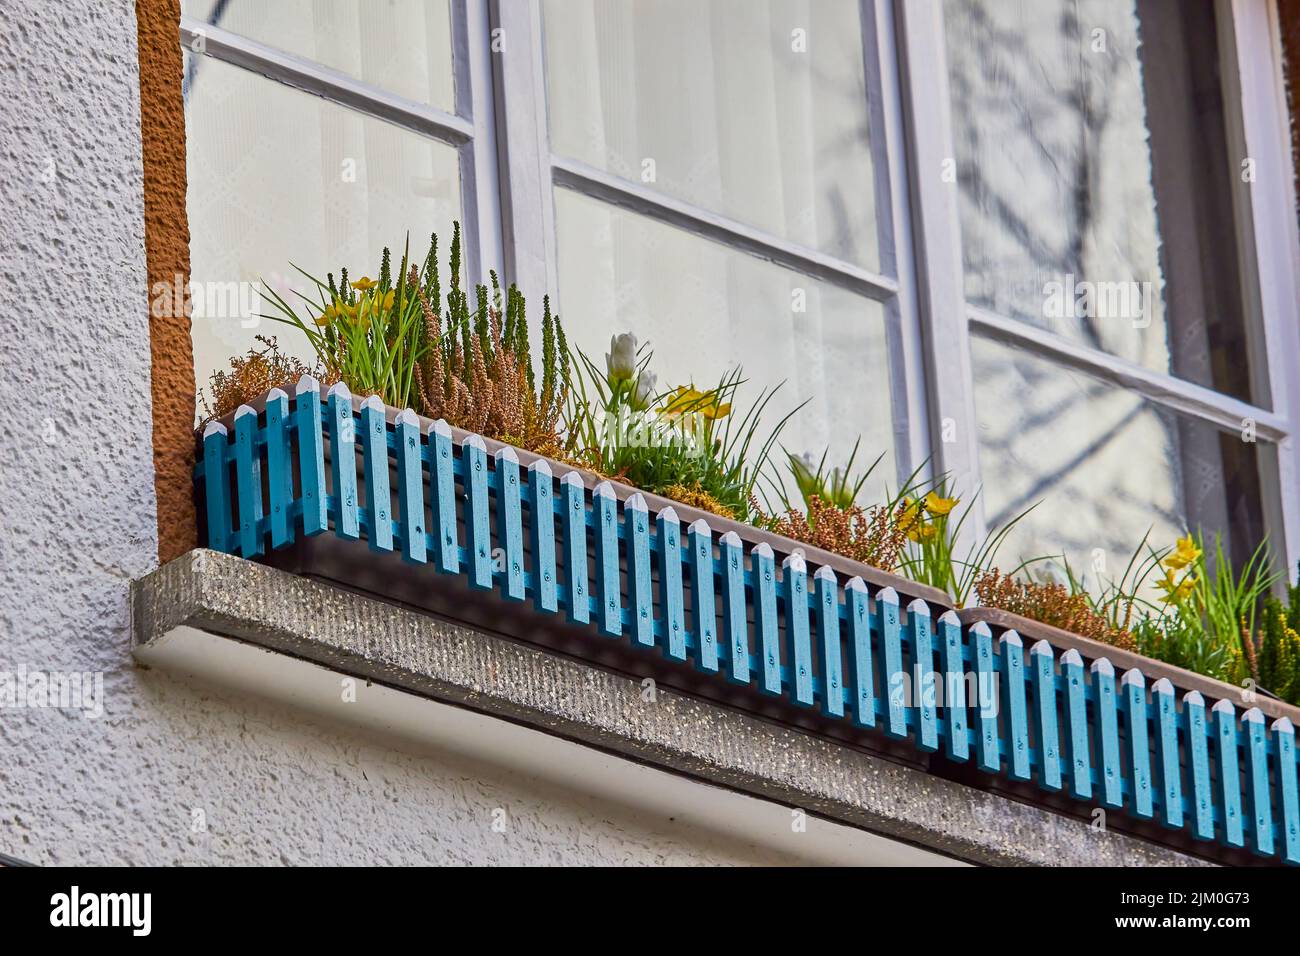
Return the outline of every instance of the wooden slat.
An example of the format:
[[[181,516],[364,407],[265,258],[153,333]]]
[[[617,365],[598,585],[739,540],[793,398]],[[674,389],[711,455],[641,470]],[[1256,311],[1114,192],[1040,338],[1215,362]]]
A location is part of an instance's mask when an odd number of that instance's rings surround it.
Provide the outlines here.
[[[666,506],[656,516],[656,548],[659,560],[660,604],[665,639],[663,649],[665,655],[668,659],[679,662],[686,661],[686,632],[685,628],[681,530],[675,509]]]
[[[1092,798],[1091,761],[1087,707],[1087,688],[1082,657],[1076,649],[1071,648],[1062,653],[1059,661],[1066,698],[1065,703],[1065,731],[1063,735],[1065,743],[1066,779],[1068,791],[1077,799],[1088,800]]]
[[[1183,716],[1187,747],[1187,761],[1191,787],[1191,802],[1193,813],[1193,835],[1202,840],[1213,840],[1215,832],[1214,821],[1214,798],[1211,783],[1211,776],[1206,709],[1203,696],[1198,691],[1190,691],[1183,698]]]
[[[1242,717],[1242,730],[1245,735],[1247,811],[1249,819],[1249,839],[1251,850],[1262,856],[1271,856],[1274,852],[1274,845],[1267,751],[1267,737],[1265,717],[1258,707],[1251,707]]]
[[[691,629],[695,642],[695,665],[707,673],[716,673],[719,669],[719,651],[718,647],[713,548],[711,529],[704,519],[697,519],[688,528],[688,545],[692,602],[692,622]]]
[[[870,603],[868,587],[861,577],[855,576],[846,583],[845,590],[847,618],[849,629],[849,645],[852,658],[852,719],[858,726],[872,728],[876,727],[876,693],[871,636],[871,624]]]
[[[917,718],[917,733],[916,746],[923,752],[937,752],[939,745],[937,719],[932,615],[928,604],[919,598],[908,605],[908,619],[914,653],[914,684],[912,690]]]
[[[754,593],[754,606],[757,650],[761,663],[762,678],[760,688],[765,693],[778,696],[782,694],[782,685],[780,673],[779,624],[777,612],[775,558],[771,548],[766,542],[761,542],[751,550],[752,582]]]
[[[967,699],[961,623],[956,613],[950,609],[941,614],[938,620],[938,639],[943,677],[942,691],[947,720],[946,734],[944,735],[945,751],[949,759],[959,762],[969,761],[969,739],[967,713]]]
[[[1223,842],[1232,847],[1245,847],[1245,816],[1243,812],[1239,760],[1239,741],[1235,709],[1229,700],[1221,699],[1212,706],[1212,719],[1214,726],[1216,773],[1219,801],[1224,827]]]
[[[473,588],[486,591],[493,586],[493,565],[491,532],[490,479],[489,468],[484,440],[479,435],[470,435],[463,441],[461,446],[465,508],[464,518],[468,567],[468,583]]]
[[[423,452],[418,419],[413,410],[405,409],[397,414],[394,424],[395,456],[398,481],[399,516],[401,527],[401,551],[404,561],[416,564],[427,563],[427,537],[424,499]]]
[[[630,617],[630,638],[634,647],[651,648],[655,645],[654,624],[654,599],[652,587],[651,545],[648,509],[643,496],[637,492],[626,500],[623,507],[628,591],[628,613]]]
[[[1049,792],[1059,792],[1063,787],[1060,738],[1058,725],[1054,659],[1051,644],[1043,639],[1033,645],[1030,651],[1030,670],[1033,689],[1033,710],[1034,734],[1038,757],[1038,782],[1040,787]]]
[[[322,415],[319,383],[313,376],[303,375],[295,386],[295,412],[297,427],[299,484],[302,498],[303,531],[306,536],[316,535],[328,529],[329,518],[326,495]]]
[[[751,680],[751,666],[749,648],[746,592],[744,579],[745,563],[743,544],[738,534],[729,530],[719,538],[719,556],[723,574],[723,589],[722,593],[725,639],[727,662],[726,672],[728,679],[736,683],[748,685]]]
[[[248,405],[240,405],[234,416],[235,433],[234,454],[239,525],[237,537],[241,556],[253,559],[264,552],[262,535],[259,526],[262,516],[262,488],[260,459],[256,449],[257,425],[257,412]]]
[[[1030,780],[1029,731],[1027,714],[1024,652],[1022,640],[1016,631],[1008,630],[1001,635],[998,642],[1002,674],[1005,740],[1007,751],[1007,774],[1011,779],[1025,781]]]
[[[274,388],[268,392],[265,409],[267,452],[267,474],[271,544],[272,548],[282,548],[294,541],[294,524],[291,513],[293,501],[293,467],[290,435],[288,427],[289,417],[289,398],[282,389]]]
[[[1184,824],[1183,802],[1178,735],[1179,718],[1173,685],[1166,677],[1153,682],[1151,690],[1156,732],[1155,738],[1157,757],[1158,782],[1161,805],[1161,821],[1165,826],[1181,829]]]
[[[331,464],[335,533],[346,540],[360,540],[355,447],[356,443],[356,428],[353,416],[351,394],[344,383],[340,382],[332,386],[328,394],[329,425],[331,448]]]
[[[997,714],[1000,705],[997,675],[995,669],[991,631],[986,622],[977,622],[970,627],[973,660],[976,673],[976,683],[979,699],[974,704],[976,726],[978,731],[976,761],[978,767],[985,772],[1000,772],[999,735]]]
[[[905,672],[902,653],[902,624],[897,592],[891,587],[886,587],[877,593],[876,598],[881,624],[881,638],[883,673],[883,692],[887,701],[884,729],[887,735],[900,739],[907,737],[906,708],[906,692],[907,676]]]
[[[434,553],[438,570],[445,573],[459,573],[459,557],[454,466],[451,430],[444,420],[439,419],[429,426],[427,436],[431,490],[430,496],[433,520]]]
[[[1284,861],[1293,864],[1300,864],[1300,798],[1297,787],[1297,766],[1295,744],[1295,729],[1289,718],[1281,717],[1274,721],[1270,727],[1276,760],[1275,776],[1280,814],[1280,853]]]
[[[529,534],[531,557],[531,578],[533,602],[536,609],[546,613],[556,613],[558,609],[558,598],[555,541],[555,511],[553,473],[546,461],[538,457],[528,468],[529,496],[530,505]],[[583,568],[585,572],[585,532]]]
[[[1138,669],[1134,668],[1125,672],[1121,679],[1121,693],[1126,723],[1127,755],[1130,773],[1128,779],[1131,786],[1130,813],[1142,819],[1151,819],[1154,815],[1154,805],[1150,763],[1150,752],[1148,726],[1148,708],[1146,699],[1145,678]]]
[[[206,426],[203,436],[203,465],[207,528],[207,548],[226,553],[233,553],[234,549],[231,542],[231,497],[227,448],[227,429],[218,422],[211,422]]]
[[[590,593],[588,558],[587,522],[585,506],[585,489],[578,471],[569,471],[561,479],[564,568],[567,592],[566,615],[571,623],[584,625],[590,622]],[[598,529],[601,525],[598,519],[593,518]]]
[[[368,543],[371,551],[390,552],[394,547],[391,510],[391,494],[385,409],[380,397],[371,395],[362,404],[360,417],[368,528]]]
[[[1097,658],[1090,667],[1096,699],[1097,726],[1096,730],[1098,751],[1100,759],[1100,803],[1105,809],[1120,809],[1123,805],[1123,774],[1119,733],[1119,704],[1113,665],[1105,658]]]
[[[601,482],[592,491],[592,525],[595,542],[596,566],[596,587],[599,604],[598,625],[601,633],[610,637],[621,637],[623,632],[621,606],[622,596],[620,583],[617,514],[618,502],[610,482]]]
[[[809,621],[807,568],[802,555],[796,553],[789,556],[782,562],[787,645],[789,658],[791,697],[797,705],[809,707],[814,705],[812,654]]]
[[[504,575],[502,593],[507,600],[521,601],[525,598],[522,490],[518,457],[514,449],[503,445],[495,454],[494,484],[497,490],[497,540],[502,552]]]
[[[838,587],[834,573],[829,567],[821,566],[814,574],[817,640],[822,684],[822,710],[827,716],[839,718],[844,716],[844,685],[839,623]]]

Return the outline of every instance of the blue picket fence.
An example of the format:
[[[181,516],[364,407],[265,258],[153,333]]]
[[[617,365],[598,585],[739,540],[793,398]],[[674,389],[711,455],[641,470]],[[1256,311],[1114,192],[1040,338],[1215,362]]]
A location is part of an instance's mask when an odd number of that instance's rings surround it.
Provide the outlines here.
[[[956,614],[854,577],[842,583],[828,566],[810,573],[796,544],[780,564],[769,543],[746,544],[733,530],[716,536],[704,519],[683,527],[673,507],[651,514],[641,494],[620,502],[607,482],[588,492],[576,471],[557,477],[543,459],[524,468],[509,447],[490,457],[477,435],[458,442],[443,421],[423,428],[409,409],[388,422],[384,405],[372,397],[357,410],[343,385],[322,396],[317,382],[305,376],[292,399],[280,388],[270,391],[262,414],[245,405],[234,414],[233,437],[219,422],[207,426],[195,478],[204,504],[209,548],[250,558],[290,545],[298,535],[334,534],[467,582],[566,621],[690,667],[821,712],[959,762],[1098,807],[1291,864],[1300,864],[1300,808],[1294,726],[1285,716],[1269,722],[1261,710],[1176,689],[1167,678],[1150,684],[1138,668],[1119,675],[1104,656],[1088,662],[1073,648],[1062,653],[1043,640],[1026,649],[1015,630],[995,635],[985,622],[963,626]]]

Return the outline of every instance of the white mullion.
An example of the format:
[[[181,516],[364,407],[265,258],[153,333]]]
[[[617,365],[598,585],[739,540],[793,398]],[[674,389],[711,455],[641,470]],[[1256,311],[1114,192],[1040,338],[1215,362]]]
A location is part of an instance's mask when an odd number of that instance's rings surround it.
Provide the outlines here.
[[[893,8],[888,2],[865,0],[860,5],[876,196],[876,205],[881,271],[896,278],[897,294],[885,303],[890,340],[891,397],[894,405],[895,450],[900,483],[931,456],[925,365],[917,299],[916,273],[911,253],[912,237],[907,189],[901,95]]]
[[[554,182],[610,204],[615,205],[809,276],[844,287],[877,300],[885,300],[896,294],[898,285],[895,280],[801,245],[787,241],[701,207],[684,202],[573,159],[553,155],[551,161]]]
[[[1189,381],[1144,367],[1101,351],[1082,346],[1045,329],[970,306],[968,314],[972,332],[981,338],[996,341],[1050,360],[1056,366],[1076,370],[1125,389],[1156,404],[1208,422],[1230,431],[1241,432],[1247,419],[1254,423],[1257,438],[1280,443],[1288,438],[1288,423],[1285,417]]]
[[[220,28],[189,17],[181,17],[180,42],[185,48],[262,75],[270,79],[368,115],[429,136],[454,146],[460,146],[473,138],[473,125],[466,119],[374,87],[344,73]]]
[[[920,323],[929,391],[929,419],[931,434],[939,439],[931,445],[937,471],[947,472],[967,497],[980,485],[977,426],[974,411],[972,364],[966,311],[956,175],[947,181],[943,171],[955,169],[941,0],[908,0],[895,4],[905,120],[911,154],[909,175]],[[964,528],[974,540],[981,540],[986,527],[981,497],[973,499],[972,510]]]
[[[555,219],[547,119],[542,26],[539,0],[492,0],[489,10],[494,50],[491,54],[494,83],[496,122],[501,191],[502,244],[508,281],[516,282],[534,296],[545,290],[558,297]]]
[[[466,233],[466,268],[470,284],[487,283],[489,270],[501,267],[503,260],[500,201],[498,184],[489,18],[486,5],[478,0],[451,0],[453,36],[453,62],[457,114],[472,123],[473,139],[460,147],[462,211]]]
[[[1267,365],[1273,412],[1291,426],[1300,421],[1300,383],[1295,370],[1300,351],[1300,287],[1296,270],[1300,255],[1300,231],[1297,226],[1293,166],[1280,41],[1281,32],[1276,5],[1258,0],[1220,0],[1217,10],[1222,31],[1230,26],[1235,63],[1226,63],[1225,76],[1240,90],[1240,135],[1246,156],[1234,158],[1253,160],[1254,182],[1249,187],[1245,240],[1253,257],[1242,274],[1257,279],[1258,306],[1267,347],[1256,351]],[[1300,444],[1289,434],[1278,442],[1277,455],[1278,482],[1265,504],[1275,537],[1284,537],[1287,575],[1300,559]]]

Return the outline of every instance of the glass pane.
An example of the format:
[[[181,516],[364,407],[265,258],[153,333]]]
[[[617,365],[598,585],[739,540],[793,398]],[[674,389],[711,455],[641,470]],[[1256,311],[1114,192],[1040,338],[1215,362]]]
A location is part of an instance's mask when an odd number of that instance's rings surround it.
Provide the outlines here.
[[[461,215],[457,152],[452,148],[213,59],[187,53],[187,68],[193,71],[186,93],[188,208],[194,311],[192,318],[196,379],[204,387],[212,370],[228,367],[229,356],[246,352],[258,334],[274,335],[285,350],[305,358],[311,355],[306,339],[290,327],[255,317],[267,310],[257,293],[262,277],[290,302],[289,289],[309,292],[309,282],[291,268],[290,262],[319,277],[344,265],[374,275],[383,245],[390,245],[397,256],[409,231],[413,248],[425,249],[430,231],[449,236],[451,222]]]
[[[864,466],[886,451],[861,499],[872,503],[885,483],[897,488],[893,450],[893,427],[883,307],[878,303],[566,189],[555,190],[563,316],[570,340],[602,366],[611,335],[629,330],[654,347],[653,365],[660,389],[693,382],[700,388],[714,385],[726,369],[742,364],[747,382],[740,395],[752,399],[762,387],[784,383],[766,419],[770,425],[804,399],[811,400],[782,431],[783,445],[795,454],[820,454],[828,447],[846,458],[859,435],[863,442],[854,466]]]
[[[859,4],[836,0],[661,0],[649,4],[621,0],[543,0],[551,146],[554,151],[795,242],[875,270],[879,268]]]
[[[1116,578],[1150,527],[1152,544],[1168,547],[1185,528],[1222,532],[1234,560],[1241,562],[1264,537],[1257,445],[1205,422],[1165,410],[1136,395],[1006,346],[977,338],[972,343],[981,467],[989,526],[999,526],[1036,502],[1042,502],[1019,525],[1001,554],[1004,569],[1022,558],[1064,552],[1075,569],[1091,569],[1099,554]]]
[[[380,4],[353,0],[182,0],[182,12],[187,16],[308,59],[400,96],[453,113],[454,103],[449,0],[387,0]]]
[[[1074,341],[1250,401],[1267,401],[1262,382],[1252,385],[1242,284],[1235,252],[1234,187],[1241,187],[1239,162],[1227,145],[1213,0],[1033,0],[945,0],[946,33],[968,301],[975,305],[1051,330]]]

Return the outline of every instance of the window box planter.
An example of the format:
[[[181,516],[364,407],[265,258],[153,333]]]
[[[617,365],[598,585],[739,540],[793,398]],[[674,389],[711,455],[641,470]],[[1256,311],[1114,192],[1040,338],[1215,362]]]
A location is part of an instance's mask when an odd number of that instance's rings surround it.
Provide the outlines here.
[[[325,396],[308,380],[275,390],[205,431],[195,482],[208,546],[365,592],[744,710],[985,788],[1001,790],[1087,818],[1096,806],[1111,813],[1107,823],[1223,860],[1249,852],[1257,859],[1300,864],[1300,804],[1293,724],[1300,710],[1270,699],[1241,702],[1239,689],[1001,612],[978,608],[954,614],[944,594],[899,577],[510,448],[335,389]]]

